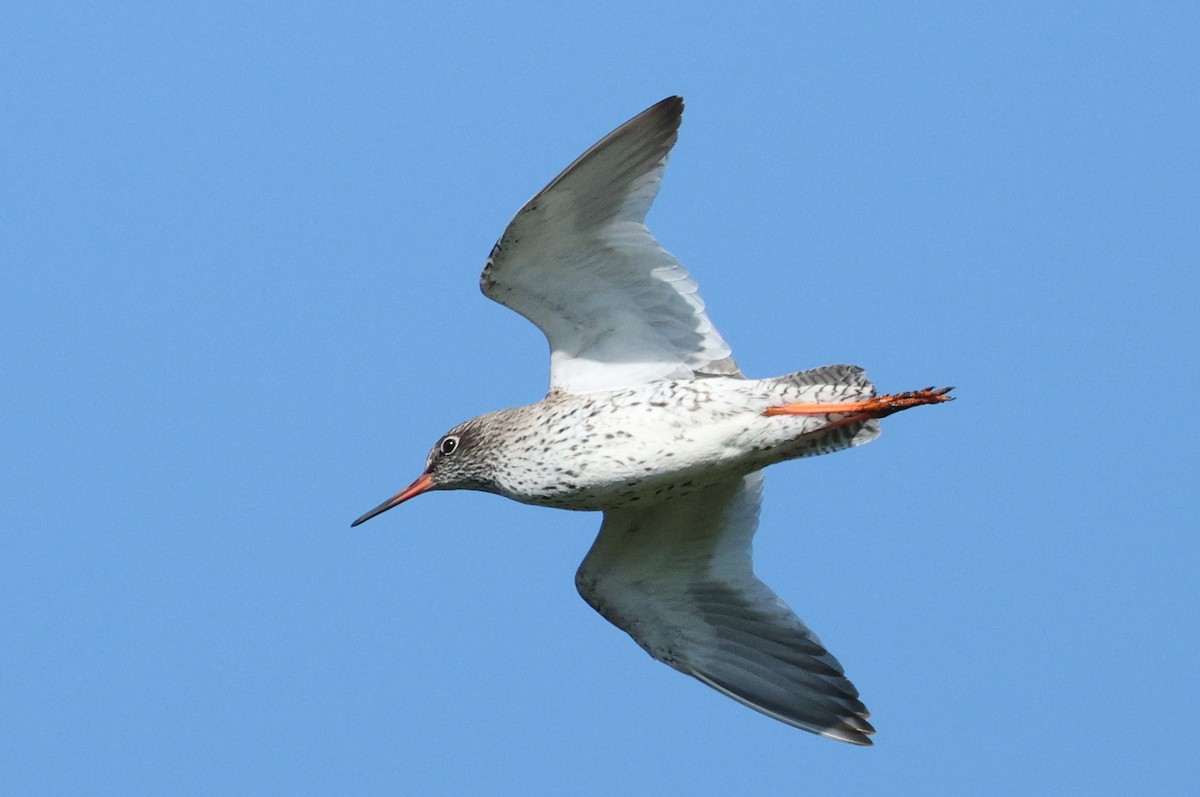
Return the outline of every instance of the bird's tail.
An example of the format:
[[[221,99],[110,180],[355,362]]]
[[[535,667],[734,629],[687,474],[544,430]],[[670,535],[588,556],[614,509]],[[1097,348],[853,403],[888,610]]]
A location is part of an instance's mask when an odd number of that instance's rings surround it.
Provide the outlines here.
[[[781,377],[777,380],[789,388],[789,400],[797,402],[842,402],[868,399],[876,395],[875,386],[867,377],[864,369],[858,366],[838,364],[798,372]]]
[[[851,365],[836,364],[798,372],[781,377],[776,381],[782,386],[786,403],[829,403],[863,401],[876,396],[876,390],[863,368]],[[880,433],[879,421],[872,419],[820,429],[801,436],[788,445],[788,459],[826,454],[873,441]]]

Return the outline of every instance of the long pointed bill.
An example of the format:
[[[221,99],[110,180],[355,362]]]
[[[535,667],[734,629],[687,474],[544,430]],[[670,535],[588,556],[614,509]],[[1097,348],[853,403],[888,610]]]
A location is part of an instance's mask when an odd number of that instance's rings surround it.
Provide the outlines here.
[[[432,478],[429,474],[425,473],[403,490],[360,517],[352,523],[351,527],[356,526],[418,495],[432,488]]]

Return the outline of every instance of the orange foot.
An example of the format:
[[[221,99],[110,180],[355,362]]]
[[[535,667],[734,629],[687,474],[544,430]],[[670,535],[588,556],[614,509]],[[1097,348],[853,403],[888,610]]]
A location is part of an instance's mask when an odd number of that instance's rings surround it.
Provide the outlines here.
[[[836,425],[842,425],[875,418],[881,418],[915,406],[940,403],[952,400],[947,394],[953,387],[937,388],[930,387],[925,389],[881,396],[862,401],[838,403],[806,403],[788,404],[767,408],[764,412],[765,416],[788,415],[821,415],[851,413],[852,417],[839,420]]]

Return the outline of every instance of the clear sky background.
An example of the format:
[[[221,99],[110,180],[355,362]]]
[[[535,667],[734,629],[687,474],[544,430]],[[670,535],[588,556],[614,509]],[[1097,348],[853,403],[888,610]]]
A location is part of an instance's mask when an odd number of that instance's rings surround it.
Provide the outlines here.
[[[0,11],[0,783],[10,794],[637,793],[1166,793],[1194,787],[1198,772],[1197,338],[1200,249],[1200,15],[1195,4],[999,4],[829,4],[467,3],[414,11],[399,3],[15,3]],[[713,317],[748,374],[766,376],[839,361],[864,365],[883,391],[956,384],[960,401],[889,418],[882,439],[862,449],[772,468],[756,550],[757,569],[841,658],[879,727],[874,749],[843,746],[770,721],[655,662],[577,598],[572,578],[600,520],[462,492],[428,495],[352,531],[349,522],[416,477],[429,447],[453,423],[487,410],[539,400],[547,382],[546,343],[531,325],[478,293],[478,270],[513,212],[579,153],[625,119],[674,92],[688,100],[683,127],[650,227],[699,280]]]

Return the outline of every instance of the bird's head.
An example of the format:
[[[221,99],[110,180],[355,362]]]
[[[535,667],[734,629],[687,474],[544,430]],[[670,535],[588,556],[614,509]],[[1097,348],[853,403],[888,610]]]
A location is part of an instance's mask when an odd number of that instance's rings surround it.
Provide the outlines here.
[[[413,483],[354,521],[351,525],[356,526],[426,491],[462,489],[490,490],[489,468],[483,436],[476,419],[456,426],[440,438],[427,456],[424,471]]]

